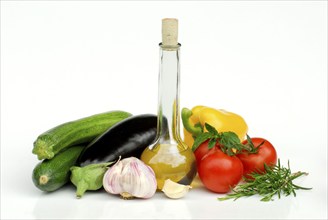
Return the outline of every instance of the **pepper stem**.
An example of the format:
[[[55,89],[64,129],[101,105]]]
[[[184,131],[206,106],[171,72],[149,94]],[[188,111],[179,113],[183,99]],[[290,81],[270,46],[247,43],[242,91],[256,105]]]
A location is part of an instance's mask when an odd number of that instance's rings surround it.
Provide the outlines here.
[[[194,136],[198,136],[199,134],[203,133],[202,129],[203,128],[198,125],[191,125],[193,124],[189,120],[193,113],[192,112],[192,111],[187,108],[183,108],[181,112],[181,116],[183,125],[186,130]]]

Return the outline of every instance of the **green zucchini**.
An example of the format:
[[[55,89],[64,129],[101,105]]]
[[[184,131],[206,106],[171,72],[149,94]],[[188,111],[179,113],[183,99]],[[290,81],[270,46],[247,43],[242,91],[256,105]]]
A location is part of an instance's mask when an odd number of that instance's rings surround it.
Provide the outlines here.
[[[130,113],[123,111],[112,111],[98,114],[65,123],[57,126],[39,135],[35,141],[32,153],[37,155],[39,160],[45,159],[49,159],[53,158],[56,154],[70,146],[88,143],[92,141],[95,138],[100,135],[112,126],[126,118],[130,117],[132,115]]]
[[[70,168],[76,164],[77,159],[85,146],[73,146],[56,155],[53,159],[46,159],[41,162],[39,162],[33,170],[32,177],[33,182],[36,187],[43,191],[49,192],[54,191],[60,188],[67,183],[70,179]]]

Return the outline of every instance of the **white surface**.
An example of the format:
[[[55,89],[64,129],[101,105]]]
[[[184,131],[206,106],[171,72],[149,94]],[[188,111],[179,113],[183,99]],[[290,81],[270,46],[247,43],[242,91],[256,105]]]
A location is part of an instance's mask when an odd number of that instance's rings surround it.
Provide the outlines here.
[[[227,219],[231,218],[314,219],[327,219],[327,1],[270,1],[168,2],[44,1],[1,1],[1,219],[37,219],[84,218],[89,219],[132,218]],[[181,52],[181,106],[190,108],[195,105],[202,104],[235,112],[243,116],[249,125],[249,135],[266,137],[274,144],[284,165],[290,160],[292,171],[307,171],[311,175],[298,179],[297,184],[314,188],[310,191],[297,191],[297,197],[284,197],[268,203],[260,202],[258,197],[222,202],[217,201],[218,195],[207,191],[203,188],[195,188],[183,200],[169,200],[159,193],[150,200],[123,201],[103,192],[87,193],[81,200],[75,199],[73,186],[49,194],[43,193],[35,188],[31,180],[31,171],[38,161],[31,151],[33,142],[38,134],[58,124],[108,110],[121,109],[137,114],[146,113],[156,113],[157,103],[158,44],[161,37],[161,18],[174,17],[179,19],[179,41],[182,45]]]

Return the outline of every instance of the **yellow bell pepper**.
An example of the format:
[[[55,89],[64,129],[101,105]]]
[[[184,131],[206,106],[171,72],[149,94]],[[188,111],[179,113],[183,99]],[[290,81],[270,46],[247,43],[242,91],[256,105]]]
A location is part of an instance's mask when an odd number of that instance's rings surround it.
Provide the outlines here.
[[[245,140],[248,131],[248,127],[244,119],[239,115],[232,112],[229,112],[222,109],[215,109],[210,107],[202,106],[196,106],[190,110],[184,107],[182,110],[181,115],[184,128],[184,142],[190,147],[192,147],[195,138],[200,134],[206,131],[205,123],[209,124],[215,128],[219,132],[224,132],[231,131],[237,134],[237,135],[241,141]]]

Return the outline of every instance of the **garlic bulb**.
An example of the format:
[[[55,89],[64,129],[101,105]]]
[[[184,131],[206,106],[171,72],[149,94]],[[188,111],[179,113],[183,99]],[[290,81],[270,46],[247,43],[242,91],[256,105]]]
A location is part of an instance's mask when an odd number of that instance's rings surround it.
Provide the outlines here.
[[[167,197],[174,199],[176,199],[184,197],[189,191],[192,187],[189,185],[185,185],[174,182],[172,180],[168,179],[166,181],[165,179],[164,185],[162,190]]]
[[[148,198],[152,197],[155,193],[157,188],[157,183],[154,171],[148,166],[143,162],[137,158],[133,157],[129,157],[119,161],[110,168],[108,169],[103,178],[103,186],[105,190],[109,193],[114,194],[119,194],[124,198],[122,199],[127,199],[135,197],[140,198]]]

